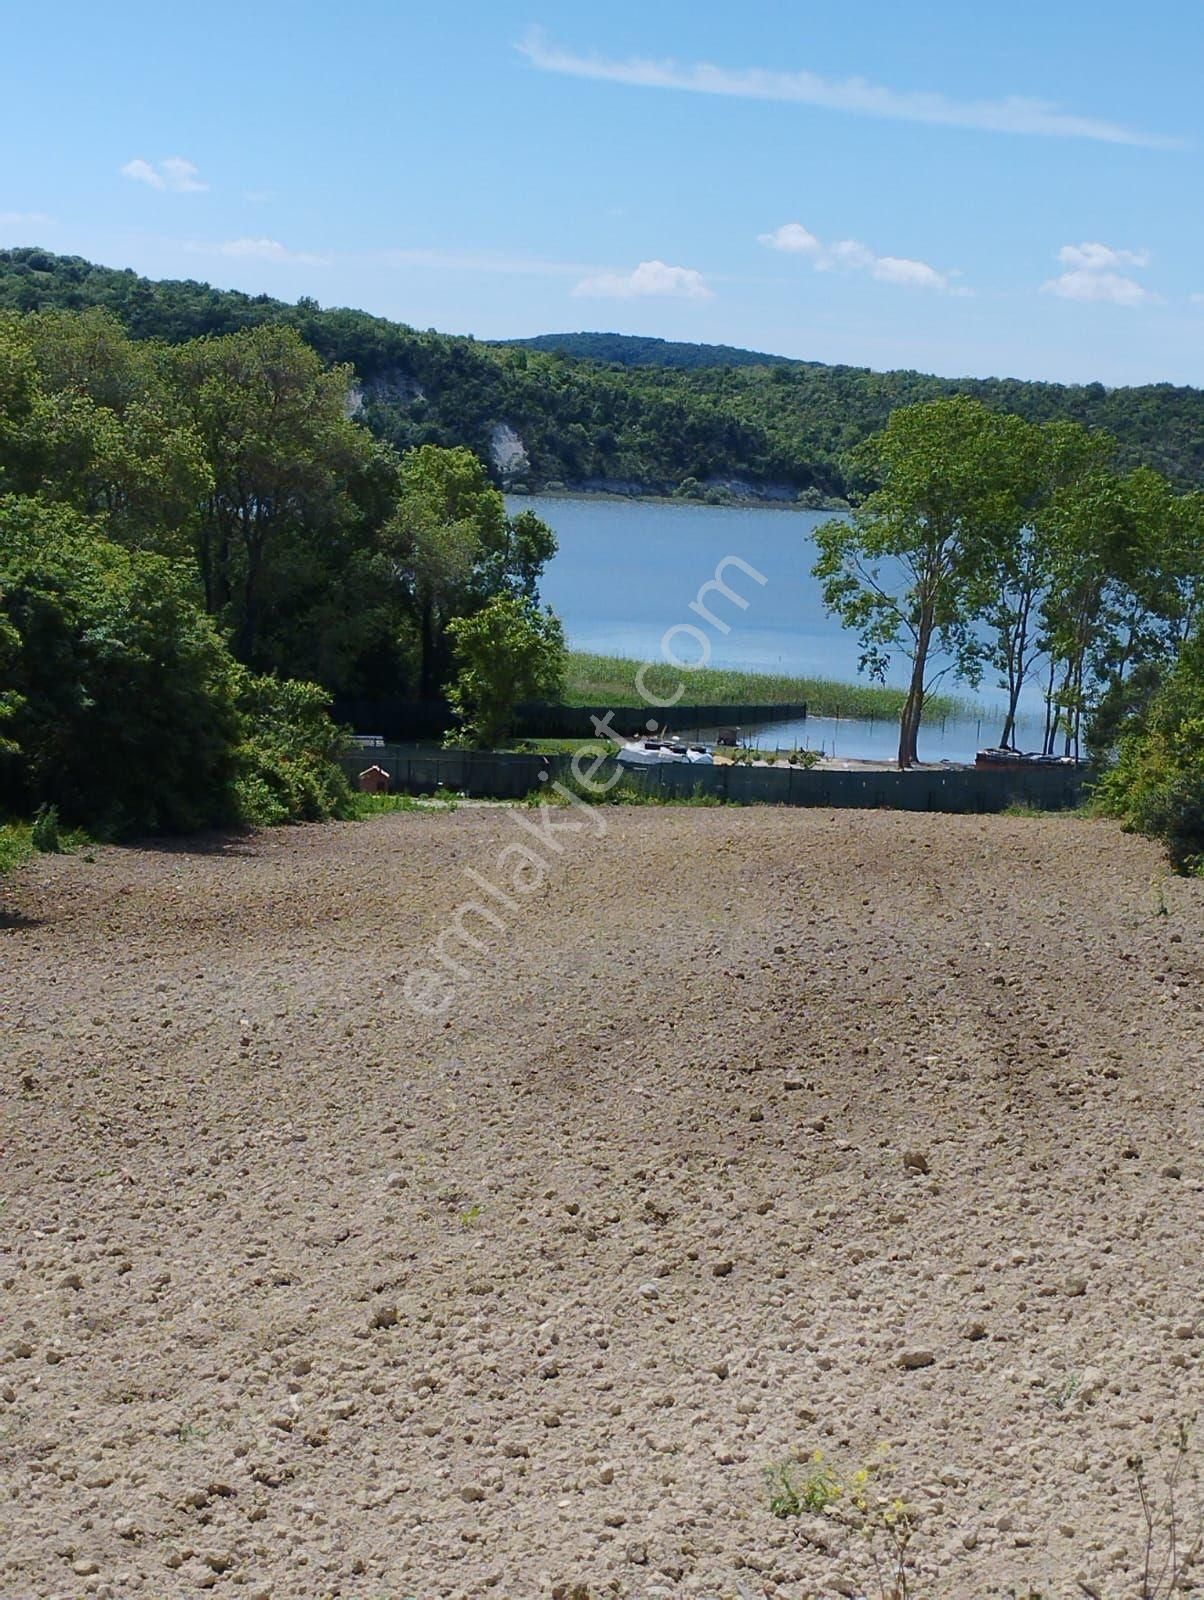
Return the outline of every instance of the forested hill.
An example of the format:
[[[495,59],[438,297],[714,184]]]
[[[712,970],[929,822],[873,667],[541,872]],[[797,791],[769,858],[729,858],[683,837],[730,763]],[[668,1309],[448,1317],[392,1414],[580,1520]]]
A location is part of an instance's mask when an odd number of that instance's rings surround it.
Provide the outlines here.
[[[1204,391],[1163,385],[1109,390],[1100,385],[1069,386],[994,379],[947,380],[906,371],[882,373],[735,353],[721,364],[709,364],[708,348],[602,335],[555,336],[534,343],[494,344],[412,328],[350,309],[323,310],[311,299],[293,305],[189,281],[161,282],[33,248],[0,251],[0,310],[105,307],[137,337],[178,341],[270,322],[292,325],[326,360],[352,363],[362,384],[362,417],[378,433],[402,449],[423,443],[468,444],[511,486],[602,486],[695,494],[735,480],[761,491],[782,490],[816,499],[859,488],[847,454],[900,405],[960,392],[1033,420],[1068,417],[1113,433],[1120,443],[1121,465],[1148,463],[1182,486],[1204,485]],[[539,346],[567,341],[580,353],[567,356]]]
[[[541,335],[528,338],[503,341],[507,345],[630,367],[658,367],[685,370],[723,366],[735,367],[815,364],[794,361],[790,358],[731,346],[672,341],[661,338],[601,332],[579,332]]]

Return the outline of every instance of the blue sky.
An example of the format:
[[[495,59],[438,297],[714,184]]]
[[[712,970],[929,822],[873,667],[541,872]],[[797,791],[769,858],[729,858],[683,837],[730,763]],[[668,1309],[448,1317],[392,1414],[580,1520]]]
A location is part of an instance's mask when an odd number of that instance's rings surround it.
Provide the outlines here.
[[[33,243],[144,272],[364,308],[411,323],[490,338],[587,327],[736,344],[807,358],[942,372],[1103,381],[1204,383],[1204,103],[1199,90],[1204,4],[1177,0],[1133,11],[1130,0],[1011,0],[1007,6],[836,0],[579,4],[470,0],[455,5],[215,3],[199,9],[132,3],[99,7],[70,0],[50,10],[21,6],[6,17],[0,100],[0,244]]]

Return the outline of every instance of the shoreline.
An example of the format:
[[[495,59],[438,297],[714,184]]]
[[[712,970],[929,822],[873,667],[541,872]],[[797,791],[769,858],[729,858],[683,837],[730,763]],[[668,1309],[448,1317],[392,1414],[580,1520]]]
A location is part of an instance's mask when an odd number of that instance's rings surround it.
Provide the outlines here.
[[[659,493],[649,488],[632,494],[610,489],[593,489],[582,487],[516,489],[512,487],[502,487],[504,497],[520,501],[543,499],[622,503],[638,505],[644,503],[666,506],[677,506],[698,510],[766,510],[790,512],[808,512],[819,515],[844,515],[852,509],[846,502],[810,506],[780,497],[732,496],[716,500]]]

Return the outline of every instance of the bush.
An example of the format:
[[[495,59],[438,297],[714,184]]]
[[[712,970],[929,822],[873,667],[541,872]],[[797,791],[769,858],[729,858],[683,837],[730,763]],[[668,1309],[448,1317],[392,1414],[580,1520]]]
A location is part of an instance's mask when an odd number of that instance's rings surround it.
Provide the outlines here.
[[[350,815],[351,792],[339,763],[344,737],[327,715],[328,698],[316,685],[249,675],[234,662],[210,620],[194,602],[183,571],[163,557],[114,545],[97,524],[66,508],[9,497],[0,501],[0,810],[16,816],[38,813],[31,844],[44,850],[57,848],[58,819],[115,835],[141,831],[186,831],[233,822],[272,823]]]
[[[1119,740],[1116,763],[1102,778],[1096,792],[1098,808],[1120,819],[1128,828],[1163,840],[1173,865],[1182,872],[1204,873],[1204,627],[1182,653],[1176,667],[1142,714],[1135,718]]]
[[[33,848],[40,853],[53,854],[62,853],[63,848],[60,829],[60,822],[57,807],[44,805],[39,810],[32,826],[30,838]]]
[[[64,820],[119,832],[147,830],[181,831],[228,819],[239,722],[234,700],[236,668],[211,623],[191,598],[186,578],[171,560],[112,544],[97,524],[68,509],[12,497],[0,499],[0,639],[4,657],[3,742],[0,746],[0,809],[29,816],[38,806],[56,806]]]
[[[239,819],[264,826],[297,821],[320,821],[355,815],[354,796],[338,760],[347,748],[345,734],[328,718],[329,697],[319,686],[309,683],[243,674],[237,700],[245,731],[238,749],[234,793]]]
[[[447,629],[454,643],[458,674],[447,694],[461,727],[451,740],[481,747],[496,747],[508,732],[516,706],[524,700],[553,699],[563,691],[565,653],[563,631],[558,620],[526,598],[499,594],[474,614],[455,618]]]

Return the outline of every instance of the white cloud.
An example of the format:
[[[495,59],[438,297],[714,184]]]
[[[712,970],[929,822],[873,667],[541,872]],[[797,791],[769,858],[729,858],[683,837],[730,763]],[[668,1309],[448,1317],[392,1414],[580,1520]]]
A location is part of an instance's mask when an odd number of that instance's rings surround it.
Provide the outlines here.
[[[192,254],[214,257],[319,266],[331,264],[328,256],[290,249],[278,240],[265,237],[244,237],[218,242],[191,240],[182,242],[179,247]]]
[[[1089,272],[1110,270],[1122,267],[1142,268],[1149,265],[1151,259],[1149,251],[1144,249],[1136,251],[1113,248],[1098,242],[1084,242],[1078,245],[1065,245],[1058,251],[1057,258],[1062,264],[1072,269],[1081,269]]]
[[[821,242],[800,223],[786,223],[770,233],[758,235],[759,242],[769,248],[789,253],[804,254],[810,256],[819,256],[823,250]]]
[[[55,219],[46,213],[36,212],[0,211],[0,227],[8,229],[50,226],[55,225]]]
[[[213,253],[228,257],[310,265],[326,265],[330,259],[320,255],[289,249],[279,241],[269,238],[244,237],[211,245],[200,245],[191,247],[207,253]]]
[[[1143,268],[1151,262],[1148,250],[1117,249],[1098,242],[1085,242],[1078,245],[1064,245],[1057,253],[1057,260],[1069,269],[1043,285],[1043,290],[1064,299],[1085,303],[1107,303],[1131,308],[1157,300],[1157,296],[1134,278],[1116,269],[1123,268]]]
[[[1062,275],[1044,284],[1043,289],[1062,298],[1087,303],[1110,303],[1134,308],[1155,298],[1143,285],[1134,280],[1115,273],[1077,270]]]
[[[234,257],[248,257],[281,261],[296,260],[314,261],[321,258],[292,251],[275,239],[245,237],[220,243],[216,248],[223,255]]]
[[[909,286],[944,290],[949,287],[948,278],[923,261],[887,256],[876,258],[870,270],[875,278],[884,282]]]
[[[758,242],[770,249],[805,256],[817,271],[866,272],[877,281],[962,295],[969,294],[968,290],[952,287],[949,279],[957,274],[942,273],[924,261],[893,256],[879,256],[859,240],[846,239],[827,245],[800,223],[790,222],[758,237]]]
[[[860,78],[828,79],[808,70],[791,72],[764,68],[730,69],[707,63],[689,63],[633,57],[619,61],[594,54],[579,55],[550,41],[542,29],[531,29],[516,48],[536,68],[553,73],[648,88],[672,89],[720,96],[791,102],[876,118],[1006,133],[1082,138],[1108,143],[1178,149],[1183,141],[1141,132],[1111,121],[1080,116],[1051,103],[1017,96],[994,100],[958,101],[940,93],[891,89]]]
[[[199,179],[199,170],[195,164],[181,157],[169,157],[154,165],[140,157],[128,162],[119,169],[121,175],[159,190],[179,193],[202,192],[208,190],[209,184]]]
[[[712,299],[712,293],[701,273],[694,269],[669,265],[659,260],[643,261],[629,273],[602,271],[582,279],[573,289],[574,296],[583,297],[627,299],[652,296],[699,300]]]

